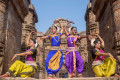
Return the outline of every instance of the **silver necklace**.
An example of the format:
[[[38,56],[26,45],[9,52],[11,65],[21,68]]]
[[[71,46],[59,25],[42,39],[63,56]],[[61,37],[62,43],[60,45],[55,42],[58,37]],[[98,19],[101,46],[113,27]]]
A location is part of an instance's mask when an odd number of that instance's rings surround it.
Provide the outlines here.
[[[75,39],[76,38],[74,38],[73,42],[70,36],[70,43],[73,44]]]
[[[60,39],[57,35],[58,39],[59,40],[56,40],[54,34],[53,36],[54,38],[57,43],[58,43],[58,42]]]

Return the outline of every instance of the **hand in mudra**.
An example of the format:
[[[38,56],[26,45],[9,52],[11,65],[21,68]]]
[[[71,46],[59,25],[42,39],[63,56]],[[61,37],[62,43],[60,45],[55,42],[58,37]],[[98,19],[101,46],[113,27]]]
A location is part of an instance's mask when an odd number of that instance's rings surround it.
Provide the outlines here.
[[[98,37],[100,35],[98,34],[92,34],[92,36],[94,36]]]
[[[88,39],[91,41],[92,40],[92,36],[90,35],[88,35]]]
[[[60,20],[55,20],[54,23],[58,23],[59,21]]]
[[[11,61],[15,61],[13,60],[18,56],[14,55]]]
[[[37,33],[34,29],[33,31],[30,32],[36,34]]]
[[[113,60],[115,58],[110,54],[110,56]]]
[[[68,22],[74,24],[74,22],[72,21],[70,21]]]

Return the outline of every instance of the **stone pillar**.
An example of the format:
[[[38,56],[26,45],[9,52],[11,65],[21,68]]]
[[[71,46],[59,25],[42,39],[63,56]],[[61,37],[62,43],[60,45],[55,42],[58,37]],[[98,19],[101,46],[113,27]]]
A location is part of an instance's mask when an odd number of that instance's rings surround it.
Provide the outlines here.
[[[111,0],[112,10],[114,22],[114,28],[115,26],[114,30],[115,28],[114,33],[114,35],[115,39],[114,37],[115,41],[115,49],[117,57],[120,64],[120,1],[120,0]],[[119,63],[118,65],[118,71],[120,74],[120,65]]]
[[[44,47],[43,48],[44,44],[43,46],[43,40],[42,40],[39,38],[43,36],[43,33],[39,32],[37,32],[37,42],[39,45],[37,49],[37,56],[36,61],[38,65],[37,71],[35,75],[37,75],[35,77],[40,79],[44,79],[45,77],[45,60]]]
[[[5,47],[4,42],[4,34],[3,29],[5,21],[5,17],[6,7],[6,0],[0,0],[0,74],[1,74],[3,69],[3,65],[4,51],[4,45]]]
[[[84,63],[84,70],[82,74],[83,74],[83,77],[88,77],[88,67],[89,69],[88,64],[88,56],[87,43],[87,38],[83,38],[78,41],[80,41],[79,46],[79,51],[81,55],[82,59],[83,57]],[[86,31],[83,31],[78,34],[81,36],[86,36]]]
[[[86,35],[99,34],[99,26],[97,21],[96,23],[96,15],[93,13],[91,5],[91,1],[88,5],[88,6],[85,17],[86,23]],[[89,66],[88,71],[88,76],[94,76],[94,74],[92,68],[92,62],[93,62],[91,53],[91,49],[92,49],[90,41],[87,39],[87,46],[88,44],[87,48],[89,53],[88,54],[88,68]]]

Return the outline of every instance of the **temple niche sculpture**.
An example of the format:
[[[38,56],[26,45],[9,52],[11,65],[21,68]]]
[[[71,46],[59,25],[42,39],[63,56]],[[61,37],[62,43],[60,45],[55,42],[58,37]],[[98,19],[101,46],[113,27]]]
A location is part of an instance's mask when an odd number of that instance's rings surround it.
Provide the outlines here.
[[[117,66],[118,70],[117,70],[120,74],[120,55],[119,57],[120,53],[120,49],[119,45],[120,39],[119,32],[120,34],[120,16],[119,18],[120,14],[120,0],[90,0],[89,5],[88,3],[88,8],[87,8],[85,17],[86,23],[86,33],[89,34],[95,33],[100,35],[103,39],[105,43],[105,52],[109,52],[116,58],[118,63],[118,68]],[[88,46],[89,56],[88,54],[89,60],[88,59],[89,63],[89,67],[91,67],[91,64],[90,66],[92,59],[91,60],[90,47],[91,49],[90,44],[88,41]],[[93,76],[92,69],[89,69],[89,76]],[[94,25],[94,31],[91,31],[91,27],[92,29]],[[97,33],[96,31],[97,29]]]
[[[40,43],[41,48],[39,48],[39,49],[41,53],[40,53],[42,57],[41,56],[41,61],[39,61],[39,64],[41,64],[40,67],[40,71],[39,76],[40,74],[39,78],[46,78],[47,76],[46,70],[45,67],[45,61],[51,46],[50,40],[48,39],[43,40],[45,41],[40,41],[44,43],[41,45]],[[59,72],[58,72],[56,76],[60,78],[68,78],[69,75],[65,65],[65,54],[67,46],[67,37],[64,31],[63,34],[61,37],[61,42],[60,46],[63,53],[63,65]],[[81,52],[81,55],[86,63],[86,65],[88,61],[87,58],[88,52],[87,51],[87,47],[86,43],[84,44],[80,44],[84,41],[85,42],[87,42],[87,41],[86,37],[85,39],[80,39],[82,40],[78,41],[77,45],[78,47],[78,51]],[[63,18],[58,18],[60,19],[60,23],[64,24],[63,25],[63,28],[65,26],[68,20]],[[52,27],[51,29],[52,25],[49,29],[49,31],[48,29],[44,35],[48,35],[53,33],[51,33]],[[83,76],[86,76],[87,72],[87,67],[86,69],[87,65],[84,66],[86,66],[83,73]],[[60,30],[60,26],[59,23],[55,23],[54,26],[55,24],[58,28],[58,34]],[[70,32],[71,31],[71,27],[72,27],[69,23],[68,26],[67,30]],[[86,35],[86,32],[81,32],[83,33],[77,33],[81,35]],[[39,32],[38,35],[40,34]],[[41,34],[43,35],[42,32]],[[77,76],[77,71],[76,74]]]

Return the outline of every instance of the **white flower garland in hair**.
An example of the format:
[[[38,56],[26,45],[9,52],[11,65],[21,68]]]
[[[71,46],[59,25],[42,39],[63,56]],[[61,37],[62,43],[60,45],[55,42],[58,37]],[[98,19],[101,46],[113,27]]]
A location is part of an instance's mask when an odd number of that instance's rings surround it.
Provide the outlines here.
[[[69,33],[72,34],[71,28],[76,26],[73,26],[69,28]],[[78,30],[77,33],[78,35]]]
[[[36,49],[38,47],[38,43],[36,38],[36,42],[35,47]]]
[[[57,25],[53,25],[53,27],[56,26],[57,28],[57,33],[61,32],[60,31],[60,29]]]
[[[71,35],[71,28],[72,28],[71,26],[68,30],[68,31]]]
[[[94,47],[96,45],[94,44],[95,38],[94,38],[92,39],[91,40],[91,46]]]
[[[56,26],[57,28],[57,33],[61,32],[60,31],[60,28]]]

